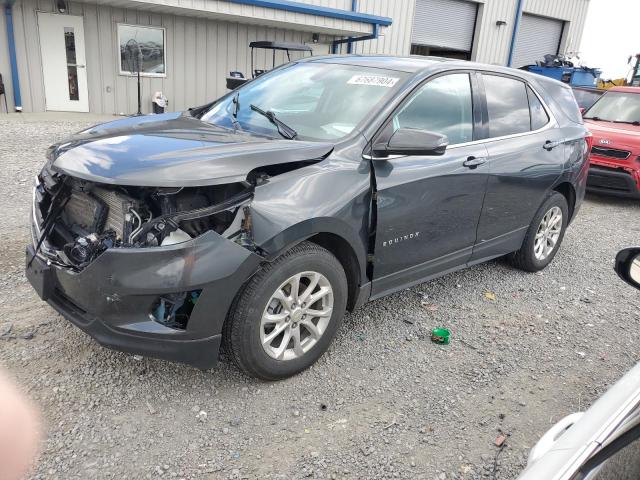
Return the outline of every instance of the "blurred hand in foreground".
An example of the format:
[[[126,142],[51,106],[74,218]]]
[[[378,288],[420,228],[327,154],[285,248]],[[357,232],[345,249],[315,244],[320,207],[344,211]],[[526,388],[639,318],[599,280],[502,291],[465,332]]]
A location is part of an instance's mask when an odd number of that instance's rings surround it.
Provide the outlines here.
[[[40,434],[40,428],[38,416],[30,402],[26,399],[0,370],[0,479],[7,480],[19,480],[25,476],[37,453]]]

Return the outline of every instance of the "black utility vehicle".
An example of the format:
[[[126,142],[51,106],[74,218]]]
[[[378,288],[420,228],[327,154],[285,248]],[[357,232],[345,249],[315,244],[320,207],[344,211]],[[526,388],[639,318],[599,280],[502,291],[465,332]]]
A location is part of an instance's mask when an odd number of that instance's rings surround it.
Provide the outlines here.
[[[535,272],[551,262],[584,196],[587,170],[588,134],[569,86],[518,70],[443,59],[352,56],[312,57],[279,67],[210,104],[187,112],[124,119],[91,128],[49,148],[47,163],[36,179],[33,202],[33,243],[27,247],[27,276],[38,293],[66,318],[108,347],[208,367],[215,365],[221,343],[240,368],[257,378],[274,379],[290,376],[312,365],[328,347],[345,313],[371,300],[461,268],[508,254],[516,267]]]

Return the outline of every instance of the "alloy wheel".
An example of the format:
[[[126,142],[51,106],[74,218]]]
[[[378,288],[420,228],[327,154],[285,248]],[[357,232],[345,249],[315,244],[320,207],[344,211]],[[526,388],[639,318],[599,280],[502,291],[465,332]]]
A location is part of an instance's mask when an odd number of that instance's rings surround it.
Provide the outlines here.
[[[294,275],[281,284],[271,297],[262,315],[260,329],[260,339],[262,347],[269,356],[277,360],[290,360],[302,357],[317,343],[324,333],[328,326],[333,312],[333,291],[330,283],[324,275],[313,271],[306,271]]]
[[[534,254],[537,260],[544,261],[554,250],[562,231],[563,223],[563,218],[562,211],[558,206],[554,206],[548,211],[544,215],[536,233],[534,244]]]

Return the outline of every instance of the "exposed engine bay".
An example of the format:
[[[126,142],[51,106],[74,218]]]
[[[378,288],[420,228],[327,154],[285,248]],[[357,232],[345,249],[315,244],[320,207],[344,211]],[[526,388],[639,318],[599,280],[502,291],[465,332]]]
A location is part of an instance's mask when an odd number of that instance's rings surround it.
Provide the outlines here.
[[[77,270],[81,270],[108,248],[128,247],[135,248],[166,246],[190,240],[210,230],[235,241],[250,249],[255,249],[251,242],[249,203],[253,196],[254,187],[265,180],[266,175],[252,175],[251,181],[211,186],[179,188],[164,188],[117,186],[94,183],[51,172],[44,169],[38,179],[34,201],[34,220],[37,224],[39,233],[34,241],[38,250],[45,242],[50,251],[54,250],[59,263]]]

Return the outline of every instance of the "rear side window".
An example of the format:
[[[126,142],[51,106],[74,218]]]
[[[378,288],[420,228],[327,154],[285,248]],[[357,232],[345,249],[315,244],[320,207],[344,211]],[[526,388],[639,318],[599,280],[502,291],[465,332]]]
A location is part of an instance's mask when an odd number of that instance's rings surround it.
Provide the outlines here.
[[[583,124],[582,115],[571,88],[557,82],[546,81],[542,86],[548,95],[545,98],[545,100],[552,110],[557,120],[560,120],[558,115],[561,115],[573,122]]]
[[[451,74],[449,75],[441,76],[429,81],[416,92],[402,109],[393,117],[393,130],[395,131],[400,128],[409,128],[426,130],[446,135],[451,145],[473,141],[472,95],[469,74]]]
[[[549,117],[543,106],[538,98],[531,88],[527,87],[527,94],[529,99],[529,103],[531,118],[531,130],[537,130],[545,126],[549,121]]]
[[[508,135],[522,133],[530,131],[531,121],[530,122],[529,102],[525,83],[511,78],[484,74],[483,79],[485,88],[489,121],[489,136],[493,138]]]

